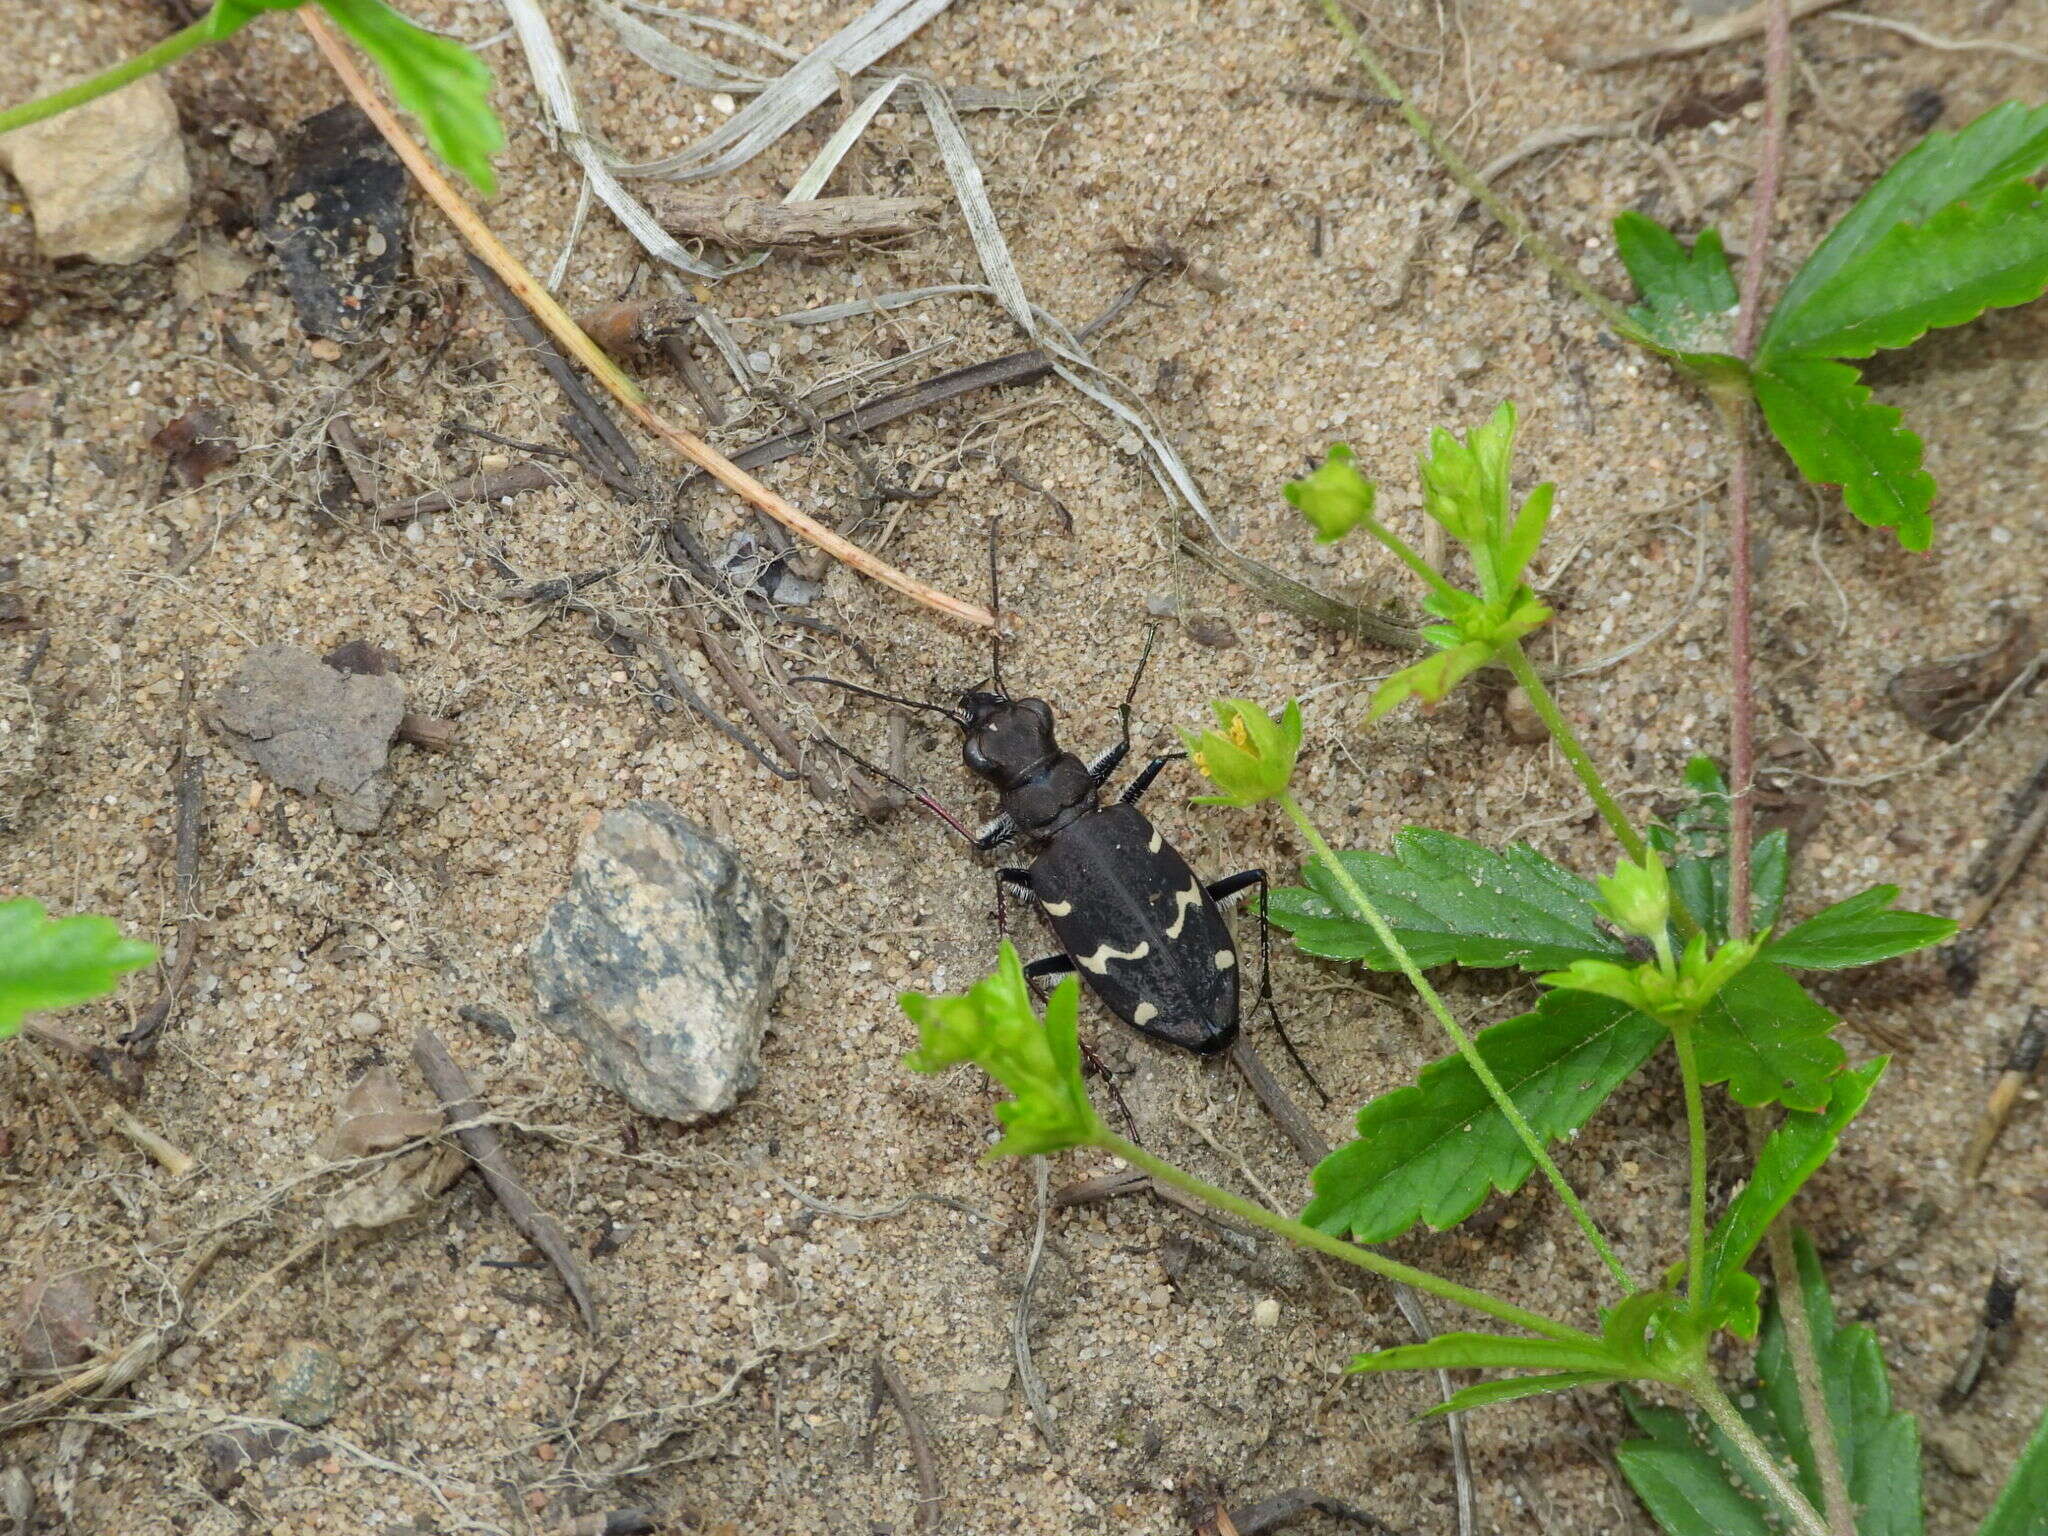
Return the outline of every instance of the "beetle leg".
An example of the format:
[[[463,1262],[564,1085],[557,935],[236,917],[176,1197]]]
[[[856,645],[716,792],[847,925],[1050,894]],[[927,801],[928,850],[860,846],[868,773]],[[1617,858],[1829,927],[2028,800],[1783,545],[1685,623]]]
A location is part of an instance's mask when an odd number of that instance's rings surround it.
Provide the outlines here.
[[[1303,1060],[1285,1028],[1274,1000],[1270,978],[1270,925],[1267,915],[1269,888],[1266,871],[1254,868],[1219,880],[1206,887],[1209,898],[1220,903],[1255,887],[1259,892],[1257,910],[1260,933],[1260,969],[1257,1007],[1267,1012],[1291,1059],[1325,1104],[1329,1103],[1329,1096]]]
[[[996,886],[996,919],[1000,939],[1007,937],[1007,919],[1006,898],[1008,887],[1015,886],[1029,892],[1034,891],[1028,869],[1009,867],[1000,867],[994,871]]]
[[[1029,963],[1024,968],[1025,977],[1033,980],[1070,973],[1076,968],[1073,960],[1064,953],[1057,953]]]
[[[1014,840],[1017,835],[1017,829],[1013,818],[1004,813],[992,819],[969,837],[977,853],[989,851]]]
[[[1176,752],[1154,758],[1118,797],[1119,804],[1134,805],[1149,788],[1162,770],[1171,763],[1187,756],[1187,752]]]
[[[1097,789],[1102,788],[1128,754],[1129,742],[1124,740],[1101,753],[1088,763],[1087,770]]]

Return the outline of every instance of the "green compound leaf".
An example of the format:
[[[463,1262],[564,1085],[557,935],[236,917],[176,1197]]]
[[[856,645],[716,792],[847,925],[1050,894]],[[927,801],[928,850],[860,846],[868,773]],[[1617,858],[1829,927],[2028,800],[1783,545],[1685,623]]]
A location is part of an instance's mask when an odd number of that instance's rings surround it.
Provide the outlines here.
[[[495,195],[496,183],[490,160],[505,146],[502,128],[488,101],[493,77],[482,60],[456,42],[422,31],[379,0],[319,0],[319,4],[382,70],[398,103],[418,117],[434,150],[487,197]]]
[[[1788,1108],[1817,1111],[1830,1102],[1833,1080],[1846,1064],[1846,1054],[1830,1032],[1840,1019],[1809,996],[1790,974],[1775,964],[1759,958],[1726,983],[1702,1012],[1695,1030],[1702,1081],[1709,1085],[1725,1082],[1736,1101],[1752,1108],[1778,1102]]]
[[[1930,330],[1966,324],[1990,309],[2024,304],[2040,296],[2048,282],[2048,204],[2030,183],[2017,181],[1991,191],[1979,201],[1950,204],[1922,223],[1896,225],[1822,284],[1809,289],[1796,311],[1776,315],[1758,366],[1766,368],[1776,356],[1866,357],[1879,350],[1906,347]]]
[[[1856,1507],[1858,1536],[1921,1536],[1923,1529],[1917,1427],[1910,1415],[1894,1413],[1877,1340],[1867,1327],[1838,1328],[1826,1283],[1809,1239],[1801,1232],[1795,1239],[1801,1283],[1800,1298],[1812,1329],[1823,1388],[1851,1501]],[[1719,1429],[1675,1410],[1651,1407],[1629,1396],[1630,1412],[1649,1439],[1626,1442],[1616,1453],[1622,1470],[1664,1530],[1675,1536],[1770,1536],[1790,1525],[1745,1462],[1735,1455]],[[1757,1359],[1759,1385],[1743,1414],[1767,1447],[1792,1459],[1795,1482],[1812,1503],[1820,1505],[1819,1478],[1786,1343],[1782,1308],[1792,1299],[1774,1296]],[[1996,1536],[2015,1536],[2038,1528],[2017,1526]]]
[[[1951,919],[1890,908],[1899,891],[1892,885],[1877,886],[1831,906],[1769,942],[1761,956],[1783,966],[1801,969],[1840,969],[1875,963],[1945,941],[1954,934],[1958,925]]]
[[[152,963],[158,952],[153,945],[124,938],[111,918],[84,914],[51,920],[40,902],[25,898],[0,903],[0,1040],[16,1033],[27,1011],[63,1007],[112,992],[121,974]]]
[[[2048,1536],[2048,1412],[2044,1416],[2022,1453],[1988,1517],[1979,1529],[1978,1536]]]
[[[1835,1078],[1830,1102],[1823,1113],[1790,1111],[1766,1140],[1747,1183],[1726,1208],[1707,1239],[1701,1296],[1727,1303],[1736,1315],[1747,1315],[1752,1288],[1740,1272],[1766,1234],[1769,1225],[1832,1154],[1841,1133],[1862,1108],[1890,1060],[1882,1056],[1860,1070],[1845,1071]],[[1723,1286],[1732,1280],[1736,1283],[1724,1297]]]
[[[1860,261],[1901,225],[1919,225],[1957,201],[1981,201],[2010,183],[2029,177],[2048,162],[2048,105],[2031,109],[2010,101],[1990,110],[1956,133],[1934,133],[1896,163],[1842,219],[1802,267],[1781,298],[1760,341],[1760,354],[1790,352],[1783,338],[1808,327],[1803,311],[1821,292],[1834,289],[1837,274]]]
[[[1338,1148],[1312,1172],[1315,1193],[1301,1219],[1324,1231],[1369,1243],[1390,1240],[1421,1222],[1442,1230],[1468,1217],[1491,1192],[1516,1189],[1534,1170],[1528,1152],[1462,1057],[1454,1054],[1425,1066],[1417,1081],[1365,1104],[1357,1118],[1358,1138]],[[1610,1000],[1576,991],[1544,993],[1535,1010],[1481,1031],[1475,1044],[1509,1096],[1540,1137],[1553,1140],[1578,1130],[1619,1084],[1654,1053],[1667,1036],[1662,1024]]]
[[[1473,968],[1518,967],[1531,972],[1560,968],[1579,958],[1629,959],[1625,946],[1601,926],[1596,908],[1597,893],[1593,885],[1523,844],[1498,852],[1447,833],[1411,826],[1397,836],[1391,856],[1362,851],[1338,853],[1342,865],[1367,894],[1420,967],[1454,961]],[[1285,887],[1272,892],[1268,915],[1306,952],[1389,971],[1399,968],[1362,919],[1354,917],[1330,869],[1314,860],[1302,871],[1309,888]]]
[[[1928,514],[1935,492],[1935,480],[1922,468],[1922,440],[1900,425],[1900,412],[1875,401],[1854,367],[1821,358],[1780,356],[1758,366],[1753,375],[1754,392],[1772,431],[1808,482],[1840,486],[1851,513],[1869,526],[1892,529],[1905,549],[1921,552],[1931,545],[1933,526]]]

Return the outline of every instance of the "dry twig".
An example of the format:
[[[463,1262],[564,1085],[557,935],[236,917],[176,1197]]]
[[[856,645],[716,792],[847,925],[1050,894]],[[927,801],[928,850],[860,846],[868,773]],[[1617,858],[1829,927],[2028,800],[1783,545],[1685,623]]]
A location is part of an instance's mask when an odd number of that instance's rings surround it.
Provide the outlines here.
[[[895,1407],[901,1419],[916,1468],[920,1497],[916,1522],[920,1531],[935,1528],[943,1497],[927,1433],[901,1374],[887,1361],[877,1355],[872,1365],[878,1395],[885,1395]]]
[[[469,1081],[433,1030],[423,1028],[414,1038],[412,1058],[438,1101],[458,1140],[513,1223],[555,1267],[572,1296],[590,1333],[599,1331],[594,1300],[571,1245],[555,1220],[540,1209],[516,1177],[495,1126],[479,1123],[483,1116]]]
[[[716,193],[658,184],[647,196],[648,205],[663,228],[675,235],[706,240],[738,251],[763,247],[814,247],[844,240],[866,240],[905,235],[930,225],[940,206],[938,199],[916,196],[838,196],[793,203],[730,192]]]

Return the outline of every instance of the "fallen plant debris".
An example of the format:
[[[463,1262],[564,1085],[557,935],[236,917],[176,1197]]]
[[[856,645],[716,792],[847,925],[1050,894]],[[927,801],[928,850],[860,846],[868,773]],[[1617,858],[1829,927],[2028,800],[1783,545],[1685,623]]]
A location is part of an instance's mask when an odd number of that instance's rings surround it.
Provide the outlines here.
[[[1987,1284],[1981,1313],[1962,1361],[1941,1396],[1940,1407],[1951,1414],[1968,1402],[1978,1388],[1988,1365],[2009,1363],[2016,1345],[2015,1312],[2021,1282],[2018,1277],[1999,1269]]]
[[[1916,725],[1942,742],[1957,743],[1972,731],[1988,709],[2040,655],[2040,644],[2031,612],[2006,614],[2004,634],[1989,646],[1970,653],[1906,668],[1895,674],[1885,688],[1888,701]]]
[[[572,1245],[556,1221],[533,1201],[515,1172],[496,1128],[482,1123],[483,1115],[468,1079],[435,1032],[424,1028],[415,1037],[412,1049],[413,1060],[441,1104],[441,1114],[509,1218],[558,1271],[590,1333],[598,1333],[598,1313],[589,1285]]]
[[[2031,1009],[2008,1054],[1962,1161],[1961,1180],[1966,1185],[1980,1178],[1988,1165],[1990,1154],[2020,1098],[2048,1050],[2048,1008],[2037,1004]]]
[[[816,249],[844,241],[880,239],[912,234],[933,224],[941,205],[937,199],[918,196],[827,196],[793,203],[734,192],[708,193],[675,186],[657,186],[648,194],[648,205],[660,224],[671,234],[708,241],[732,249]]]
[[[236,463],[241,451],[225,418],[208,406],[198,404],[165,424],[149,441],[165,458],[180,484],[189,489],[203,485],[212,473]]]
[[[406,260],[408,180],[403,165],[360,109],[344,102],[297,123],[284,137],[273,200],[265,217],[264,232],[273,247],[302,330],[311,336],[342,341],[359,340],[381,319]]]

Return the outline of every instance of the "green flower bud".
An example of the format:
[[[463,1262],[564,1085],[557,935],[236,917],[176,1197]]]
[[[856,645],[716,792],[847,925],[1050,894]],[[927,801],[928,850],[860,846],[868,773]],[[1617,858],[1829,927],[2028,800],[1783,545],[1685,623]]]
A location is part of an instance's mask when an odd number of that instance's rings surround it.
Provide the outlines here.
[[[898,1003],[919,1029],[920,1047],[904,1058],[910,1070],[930,1074],[972,1061],[1015,1096],[995,1108],[995,1115],[1008,1132],[987,1156],[1047,1154],[1092,1142],[1101,1126],[1086,1093],[1077,1038],[1078,982],[1071,975],[1051,996],[1041,1024],[1015,947],[1003,941],[997,972],[960,995],[934,997],[916,993],[902,993]]]
[[[1290,701],[1277,723],[1258,706],[1246,700],[1216,700],[1211,706],[1223,730],[1200,733],[1180,732],[1197,768],[1222,792],[1218,795],[1198,797],[1196,803],[1250,806],[1281,795],[1288,789],[1302,738],[1302,720],[1298,702]]]
[[[1376,487],[1353,468],[1353,453],[1346,444],[1331,444],[1323,464],[1308,477],[1288,483],[1283,494],[1315,528],[1318,542],[1335,542],[1372,514],[1376,495]]]
[[[1666,940],[1671,911],[1671,892],[1668,875],[1656,851],[1646,848],[1642,865],[1623,857],[1619,862],[1614,876],[1595,880],[1602,898],[1598,906],[1622,931],[1655,942]]]

